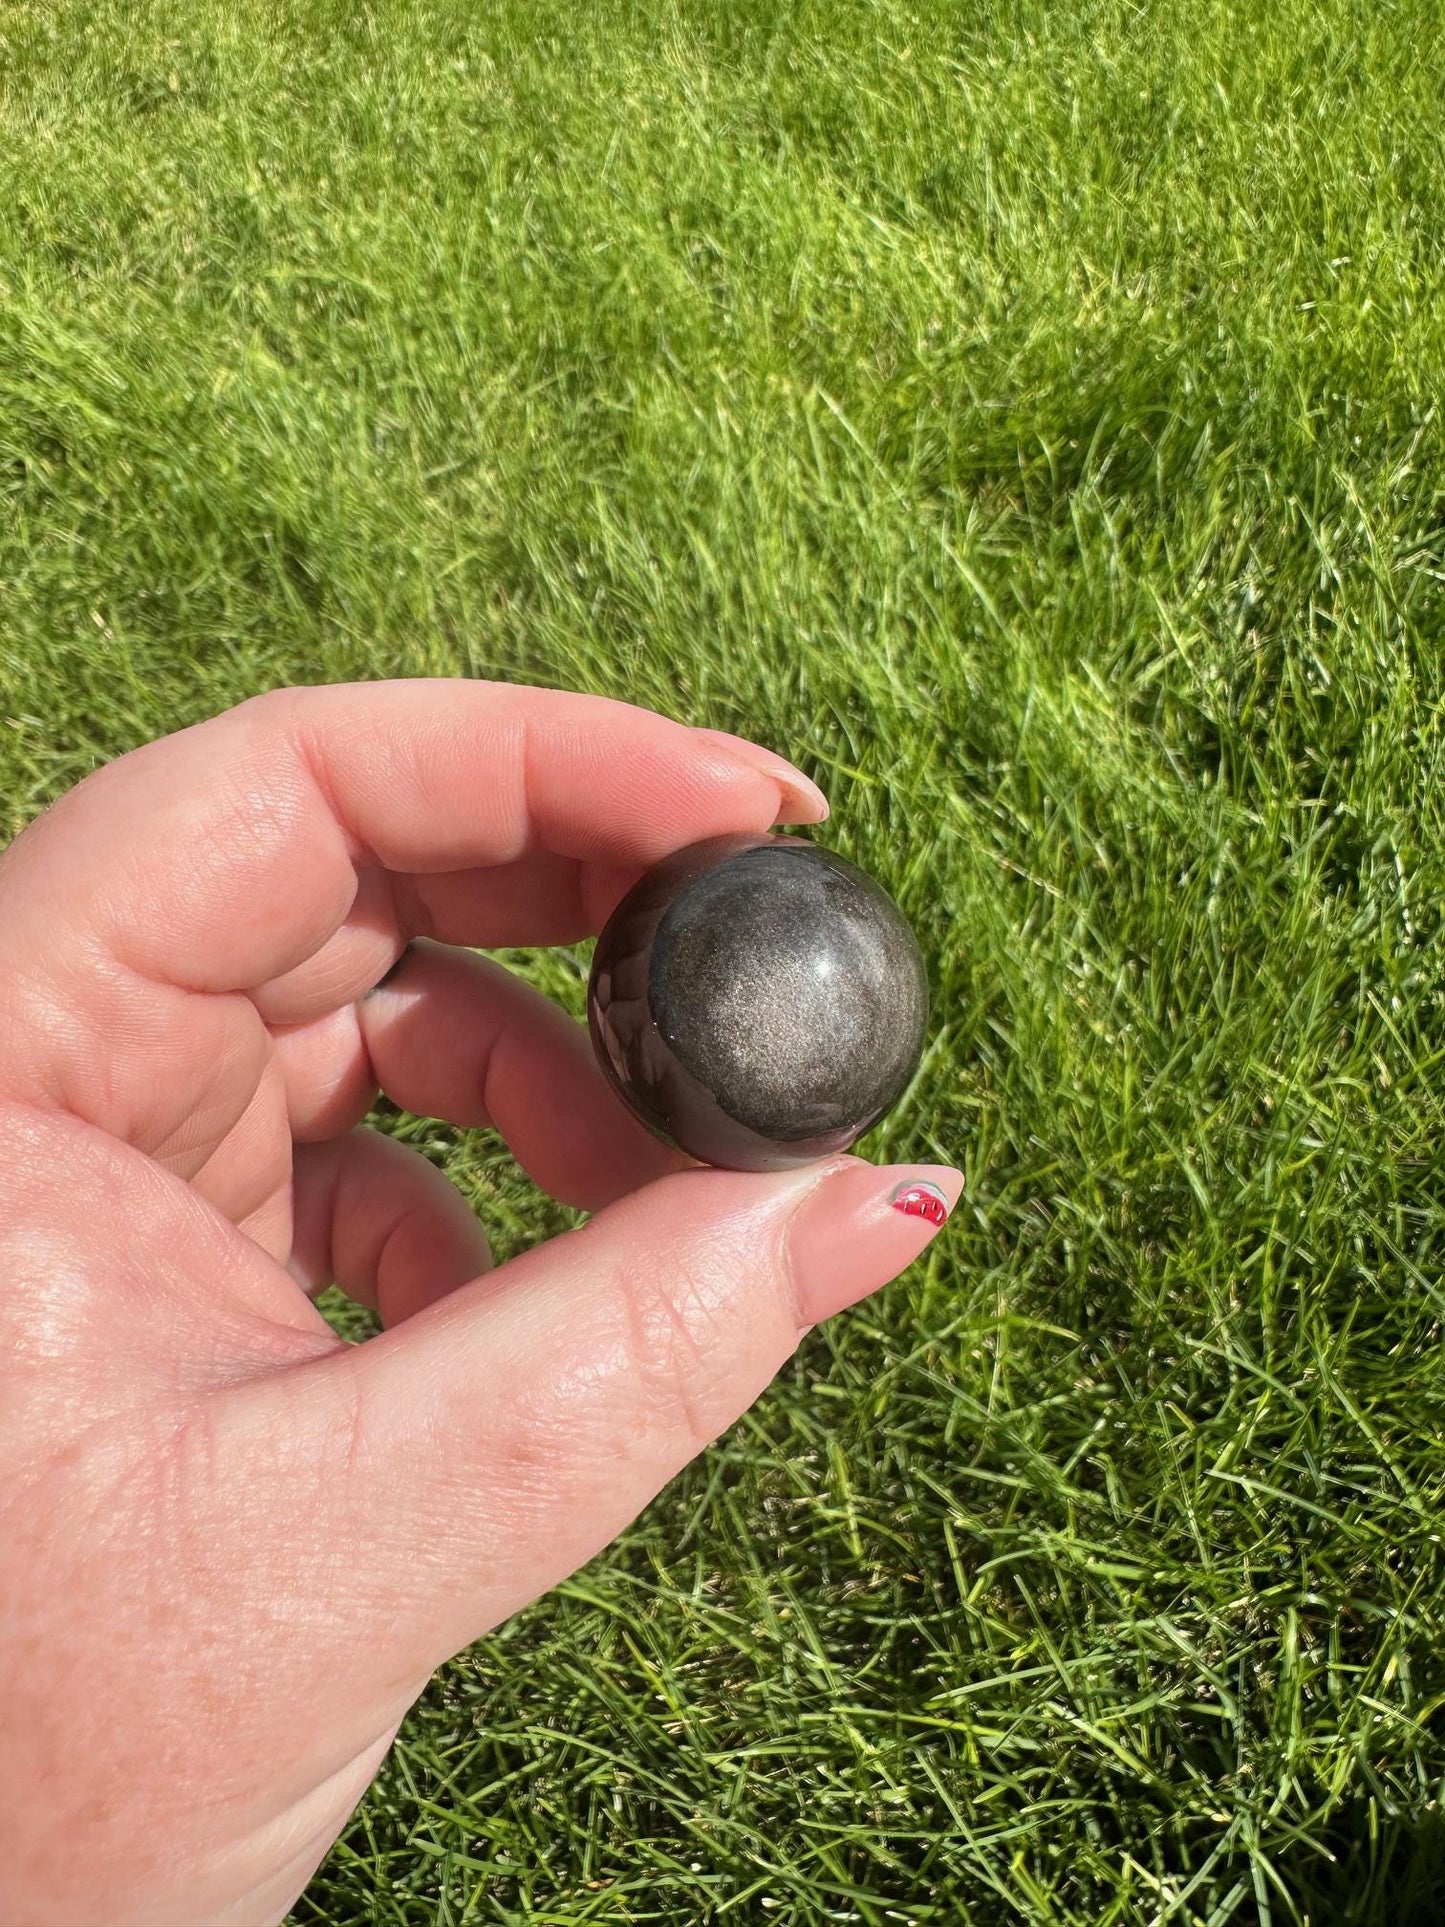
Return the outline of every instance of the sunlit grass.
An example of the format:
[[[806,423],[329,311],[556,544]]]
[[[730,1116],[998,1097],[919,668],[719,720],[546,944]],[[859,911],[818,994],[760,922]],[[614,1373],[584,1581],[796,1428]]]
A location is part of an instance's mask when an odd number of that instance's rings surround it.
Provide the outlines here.
[[[880,1302],[814,1334],[775,1390],[601,1561],[443,1672],[295,1919],[300,1927],[531,1922],[1426,1923],[1439,1919],[1445,1676],[1442,1059],[1445,106],[1437,14],[1421,0],[932,5],[842,0],[256,6],[13,0],[0,13],[0,807],[12,829],[98,760],[275,682],[449,672],[587,687],[758,736],[802,761],[834,801],[827,836],[898,892],[933,963],[937,1027],[919,1087],[870,1149],[963,1162],[968,1200],[932,1256]],[[401,1120],[453,1166],[507,1253],[564,1218],[528,1195],[497,1145]],[[586,955],[522,962],[576,1009]]]

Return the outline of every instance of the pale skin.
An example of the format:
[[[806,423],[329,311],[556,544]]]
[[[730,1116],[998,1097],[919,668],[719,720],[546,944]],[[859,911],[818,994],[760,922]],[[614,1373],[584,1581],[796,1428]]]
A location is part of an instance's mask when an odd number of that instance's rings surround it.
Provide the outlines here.
[[[699,1169],[647,1136],[605,1087],[579,1025],[472,948],[572,942],[596,931],[628,885],[661,855],[707,834],[820,821],[827,808],[807,780],[769,750],[600,699],[500,685],[417,681],[276,692],[116,761],[63,797],[0,857],[0,1920],[28,1927],[274,1927],[307,1884],[435,1666],[587,1561],[762,1392],[809,1327],[887,1282],[919,1254],[936,1227],[889,1202],[901,1184],[922,1180],[955,1200],[959,1174],[941,1166],[878,1168],[852,1156],[767,1177]],[[460,1195],[425,1159],[360,1124],[380,1088],[407,1109],[469,1127],[496,1125],[539,1187],[593,1214],[584,1226],[493,1269],[483,1230]],[[386,1330],[363,1346],[338,1342],[311,1300],[330,1281],[380,1311]]]

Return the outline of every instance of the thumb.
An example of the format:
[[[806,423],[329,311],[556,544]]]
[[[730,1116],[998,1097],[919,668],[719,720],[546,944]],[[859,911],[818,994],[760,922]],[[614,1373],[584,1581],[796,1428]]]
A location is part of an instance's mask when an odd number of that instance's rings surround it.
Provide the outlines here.
[[[332,1481],[323,1530],[342,1562],[356,1546],[372,1570],[351,1588],[347,1617],[352,1666],[374,1669],[377,1685],[429,1669],[583,1564],[610,1541],[688,1460],[754,1402],[809,1327],[884,1284],[921,1253],[957,1197],[963,1179],[948,1166],[881,1167],[844,1157],[821,1167],[765,1176],[700,1169],[664,1177],[366,1343],[292,1370],[289,1398],[307,1397],[324,1436],[348,1441],[347,1474]]]

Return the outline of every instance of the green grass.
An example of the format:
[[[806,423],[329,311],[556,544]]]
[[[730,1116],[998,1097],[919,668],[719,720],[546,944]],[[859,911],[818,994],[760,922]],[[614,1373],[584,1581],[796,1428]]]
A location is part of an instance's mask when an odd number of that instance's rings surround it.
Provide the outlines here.
[[[795,756],[832,794],[830,840],[895,888],[932,959],[938,1020],[921,1084],[869,1149],[964,1162],[968,1202],[930,1258],[881,1300],[818,1332],[760,1406],[588,1571],[444,1670],[294,1920],[301,1927],[607,1922],[1208,1923],[1433,1923],[1445,1874],[1445,1352],[1445,951],[1445,80],[1428,0],[979,0],[740,0],[232,5],[219,0],[8,0],[0,16],[0,810],[12,829],[98,760],[276,682],[445,671],[586,687],[756,735]],[[469,1187],[506,1253],[563,1219],[527,1194],[498,1145],[404,1121]],[[576,1008],[583,951],[522,962]]]

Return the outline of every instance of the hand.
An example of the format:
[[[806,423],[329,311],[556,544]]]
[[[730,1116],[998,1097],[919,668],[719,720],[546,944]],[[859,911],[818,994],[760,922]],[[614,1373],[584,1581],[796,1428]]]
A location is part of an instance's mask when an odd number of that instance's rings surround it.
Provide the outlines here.
[[[919,1252],[934,1226],[887,1203],[906,1177],[958,1190],[950,1170],[880,1171],[852,1157],[773,1177],[697,1169],[646,1136],[604,1086],[580,1026],[496,965],[456,948],[573,942],[594,931],[642,868],[704,834],[818,820],[822,799],[789,765],[757,747],[596,698],[477,683],[413,682],[277,692],[116,761],[63,798],[0,857],[0,1915],[12,1927],[256,1927],[284,1916],[375,1771],[405,1710],[440,1662],[593,1556],[697,1452],[755,1400],[807,1327],[888,1280]],[[462,1197],[418,1154],[359,1125],[379,1087],[411,1111],[500,1130],[537,1184],[596,1217],[498,1269]],[[338,1341],[307,1296],[332,1279],[380,1312],[388,1329],[359,1347]]]

